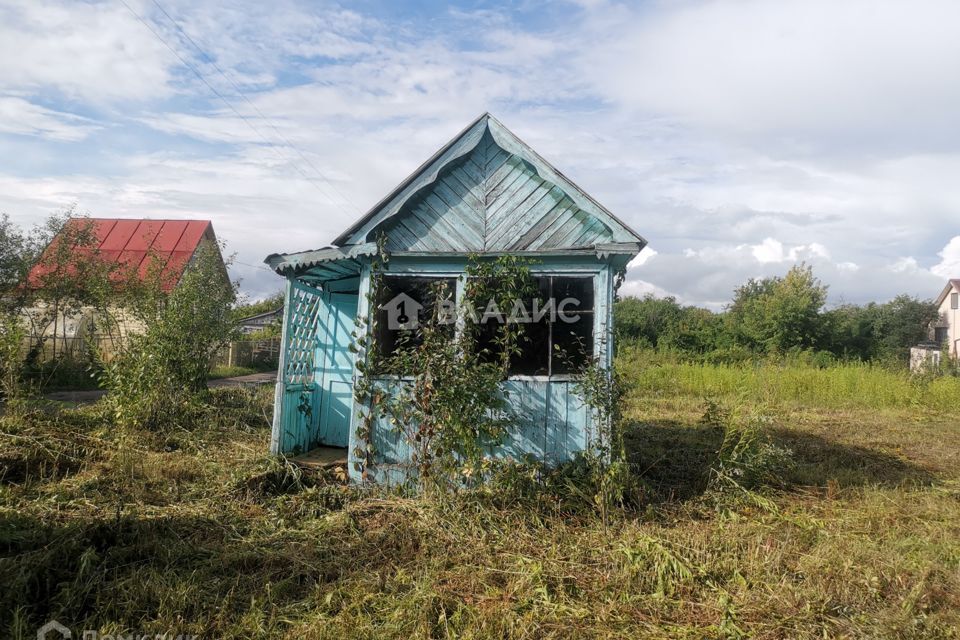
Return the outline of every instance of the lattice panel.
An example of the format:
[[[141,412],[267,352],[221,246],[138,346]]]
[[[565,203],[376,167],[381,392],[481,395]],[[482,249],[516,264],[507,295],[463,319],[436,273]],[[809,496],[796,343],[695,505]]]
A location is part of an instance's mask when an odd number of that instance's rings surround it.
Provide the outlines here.
[[[286,351],[284,362],[284,379],[287,384],[308,384],[313,382],[314,358],[316,347],[316,338],[317,316],[321,308],[321,292],[294,282],[290,293]]]

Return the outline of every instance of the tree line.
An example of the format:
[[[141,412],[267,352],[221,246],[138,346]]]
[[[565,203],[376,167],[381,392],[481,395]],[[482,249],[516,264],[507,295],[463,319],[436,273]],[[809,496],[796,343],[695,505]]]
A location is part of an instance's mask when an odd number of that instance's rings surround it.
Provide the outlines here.
[[[658,298],[651,295],[623,298],[616,303],[614,325],[618,342],[677,352],[685,356],[717,362],[733,362],[774,355],[805,353],[822,362],[836,359],[906,363],[910,347],[928,338],[928,326],[939,316],[934,302],[902,294],[885,303],[843,304],[827,309],[827,287],[815,276],[811,267],[801,264],[793,267],[783,276],[749,280],[736,289],[731,303],[721,312],[681,304],[673,297]]]

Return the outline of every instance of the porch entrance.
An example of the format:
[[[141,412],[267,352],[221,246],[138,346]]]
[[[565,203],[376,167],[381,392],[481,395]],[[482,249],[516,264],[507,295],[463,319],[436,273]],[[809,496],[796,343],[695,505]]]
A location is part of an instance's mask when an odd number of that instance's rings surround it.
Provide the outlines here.
[[[352,382],[354,355],[350,350],[358,307],[359,294],[323,292],[323,310],[317,324],[317,377],[320,415],[317,434],[319,442],[330,447],[348,447],[349,435],[353,398]]]

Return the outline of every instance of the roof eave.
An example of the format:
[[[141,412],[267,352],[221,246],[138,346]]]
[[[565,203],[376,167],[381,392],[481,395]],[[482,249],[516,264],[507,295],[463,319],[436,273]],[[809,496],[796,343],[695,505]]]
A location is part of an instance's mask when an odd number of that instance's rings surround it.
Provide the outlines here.
[[[367,243],[360,245],[351,245],[344,247],[329,247],[290,254],[270,254],[264,261],[271,269],[280,275],[287,276],[320,264],[342,261],[354,261],[358,258],[372,256],[378,253],[379,249],[375,243]]]
[[[398,185],[357,220],[347,229],[331,242],[335,246],[342,246],[383,208],[404,190],[476,125],[485,119],[493,118],[488,112],[484,112],[472,121],[437,151],[421,164]]]
[[[941,305],[946,298],[951,292],[955,288],[960,292],[960,279],[949,279],[947,283],[934,303],[938,306]]]

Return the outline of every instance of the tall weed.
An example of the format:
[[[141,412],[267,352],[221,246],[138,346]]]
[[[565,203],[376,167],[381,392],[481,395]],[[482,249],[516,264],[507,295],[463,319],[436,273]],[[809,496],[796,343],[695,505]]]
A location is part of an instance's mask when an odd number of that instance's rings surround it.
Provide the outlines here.
[[[718,398],[729,401],[743,398],[775,405],[805,404],[831,408],[860,408],[883,409],[919,408],[935,410],[949,410],[955,407],[956,398],[960,396],[960,378],[950,376],[924,377],[868,363],[848,362],[819,366],[813,363],[765,361],[734,364],[711,364],[684,362],[657,352],[638,350],[623,354],[616,364],[625,380],[640,394],[659,396],[694,396]]]

